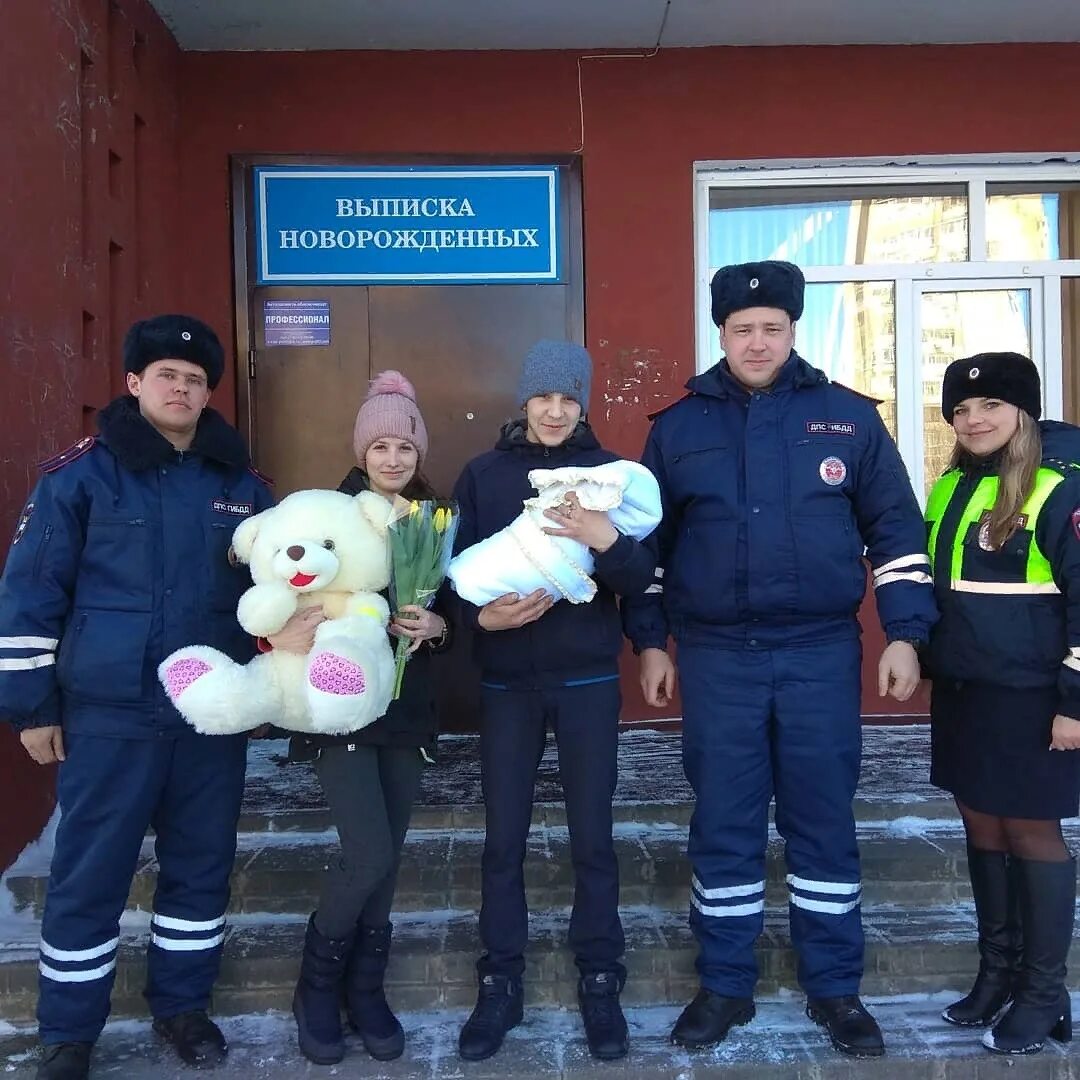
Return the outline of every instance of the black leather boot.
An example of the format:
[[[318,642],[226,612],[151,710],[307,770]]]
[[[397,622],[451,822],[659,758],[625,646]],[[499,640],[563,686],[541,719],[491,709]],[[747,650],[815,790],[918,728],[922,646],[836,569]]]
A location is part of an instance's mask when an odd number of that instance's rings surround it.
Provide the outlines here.
[[[164,1018],[154,1018],[152,1030],[172,1044],[183,1063],[195,1068],[212,1068],[225,1061],[228,1051],[228,1045],[222,1032],[203,1010],[195,1010]]]
[[[942,1013],[943,1020],[958,1026],[989,1026],[1012,998],[1020,964],[1021,950],[1018,869],[1016,861],[1004,852],[979,850],[968,845],[968,865],[978,925],[979,970],[971,991],[963,998],[947,1007]]]
[[[292,1010],[297,1023],[298,1042],[301,1051],[312,1063],[324,1065],[336,1064],[344,1058],[345,1048],[340,1013],[340,1006],[346,965],[353,942],[353,935],[340,939],[329,939],[316,930],[314,913],[308,921],[299,979],[294,995]]]
[[[384,990],[384,978],[389,958],[392,923],[379,928],[358,927],[357,937],[349,957],[345,979],[347,1015],[350,1023],[360,1036],[369,1054],[377,1060],[386,1061],[398,1058],[404,1050],[405,1038],[402,1026],[387,1003]]]
[[[1012,1003],[1003,1017],[983,1038],[984,1045],[991,1051],[1002,1054],[1032,1054],[1041,1050],[1047,1036],[1064,1043],[1072,1038],[1070,997],[1065,982],[1067,957],[1072,938],[1076,898],[1076,861],[1071,858],[1064,862],[1041,862],[1018,859],[1023,943],[1020,975]]]
[[[857,994],[838,997],[808,999],[806,1012],[809,1018],[826,1029],[834,1048],[847,1055],[857,1057],[878,1057],[885,1053],[883,1038],[877,1022],[864,1006]]]
[[[578,987],[578,1000],[591,1056],[600,1060],[614,1060],[624,1057],[628,1052],[628,1027],[618,999],[624,982],[616,972],[599,972],[580,977]]]
[[[69,1042],[45,1046],[36,1073],[36,1080],[86,1080],[89,1074],[89,1063],[93,1044],[84,1042]]]
[[[459,1036],[459,1053],[464,1060],[476,1061],[483,1060],[494,1055],[502,1045],[506,1033],[522,1021],[523,1015],[523,991],[521,981],[508,976],[487,974],[480,978],[477,1004]]]
[[[682,1012],[672,1030],[670,1040],[673,1044],[692,1049],[699,1049],[714,1045],[724,1040],[733,1026],[747,1024],[755,1017],[755,1006],[752,998],[725,997],[702,987],[693,1000]]]

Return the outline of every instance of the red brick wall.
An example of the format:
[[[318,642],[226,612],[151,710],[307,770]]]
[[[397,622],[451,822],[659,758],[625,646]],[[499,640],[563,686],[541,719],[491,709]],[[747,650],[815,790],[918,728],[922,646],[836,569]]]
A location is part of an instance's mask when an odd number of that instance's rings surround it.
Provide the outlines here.
[[[177,202],[177,84],[179,49],[146,0],[19,0],[0,6],[0,98],[5,104],[0,142],[0,232],[4,254],[0,262],[0,356],[4,377],[0,433],[0,536],[8,537],[36,474],[35,463],[91,429],[92,412],[120,389],[118,350],[126,326],[136,316],[178,304],[175,206]],[[53,808],[52,772],[33,766],[6,725],[0,725],[0,870],[7,866],[26,842],[36,836]]]

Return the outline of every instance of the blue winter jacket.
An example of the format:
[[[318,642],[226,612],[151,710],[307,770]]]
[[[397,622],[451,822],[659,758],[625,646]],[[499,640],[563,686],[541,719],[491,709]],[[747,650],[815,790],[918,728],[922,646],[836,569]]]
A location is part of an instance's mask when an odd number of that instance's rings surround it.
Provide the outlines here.
[[[479,627],[477,607],[457,597],[456,604],[459,620],[474,631],[474,654],[486,684],[509,689],[543,689],[617,676],[623,638],[615,595],[643,591],[653,578],[653,555],[632,538],[622,535],[608,551],[595,555],[594,579],[599,589],[591,602],[577,606],[560,599],[540,619],[519,628],[488,632]],[[582,421],[566,442],[552,449],[526,440],[524,423],[519,420],[506,425],[495,448],[470,461],[460,476],[453,492],[462,513],[454,551],[460,551],[496,533],[519,515],[524,500],[536,495],[527,477],[531,469],[597,466],[619,458],[601,447],[588,425]]]
[[[61,724],[67,730],[107,736],[145,738],[191,732],[160,687],[155,669],[171,651],[190,644],[211,644],[242,663],[254,654],[254,642],[238,625],[235,606],[251,580],[245,567],[232,565],[227,554],[235,527],[273,502],[265,484],[250,468],[249,457],[239,433],[212,409],[202,413],[191,450],[179,453],[140,414],[134,398],[124,396],[100,411],[100,437],[87,439],[42,465],[42,474],[23,511],[0,584],[0,717],[20,728]]]
[[[850,638],[858,634],[857,611],[867,588],[864,547],[871,566],[879,615],[888,638],[925,642],[937,617],[921,515],[902,461],[871,400],[836,384],[793,352],[769,391],[749,393],[734,380],[724,361],[686,383],[689,394],[656,416],[642,459],[659,479],[666,513],[661,527],[645,542],[657,553],[657,578],[646,593],[623,599],[624,624],[636,650],[666,647],[670,632],[679,642],[730,647],[768,647]]]

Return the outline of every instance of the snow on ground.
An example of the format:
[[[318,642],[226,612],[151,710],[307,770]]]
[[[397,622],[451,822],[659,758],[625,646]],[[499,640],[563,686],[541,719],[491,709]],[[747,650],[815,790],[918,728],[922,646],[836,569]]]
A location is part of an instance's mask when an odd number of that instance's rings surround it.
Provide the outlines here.
[[[465,1010],[401,1014],[409,1042],[404,1057],[396,1062],[380,1064],[369,1059],[354,1039],[350,1039],[349,1054],[340,1066],[320,1069],[308,1066],[297,1053],[292,1016],[274,1012],[227,1018],[221,1022],[231,1045],[230,1063],[213,1074],[220,1079],[301,1076],[361,1076],[374,1078],[529,1077],[600,1074],[588,1058],[579,1018],[575,1010],[539,1008],[527,1010],[524,1024],[510,1033],[501,1054],[486,1067],[462,1064],[457,1056],[456,1041]],[[631,1053],[626,1066],[641,1075],[689,1078],[722,1066],[759,1065],[766,1076],[782,1076],[797,1064],[819,1063],[819,1068],[841,1061],[827,1045],[821,1032],[804,1016],[802,996],[792,994],[758,1001],[758,1017],[748,1026],[735,1029],[727,1041],[712,1050],[692,1053],[672,1046],[666,1040],[680,1007],[638,1007],[626,1009],[631,1038]],[[892,1059],[943,1059],[969,1057],[975,1062],[987,1060],[977,1034],[945,1025],[938,1014],[955,995],[939,994],[866,999],[882,1024]],[[95,1076],[142,1080],[173,1080],[192,1075],[177,1065],[142,1020],[109,1024],[95,1055]],[[0,1070],[19,1079],[31,1075],[33,1031],[7,1027],[0,1032]],[[1080,1051],[1049,1045],[1045,1054],[1080,1059]]]

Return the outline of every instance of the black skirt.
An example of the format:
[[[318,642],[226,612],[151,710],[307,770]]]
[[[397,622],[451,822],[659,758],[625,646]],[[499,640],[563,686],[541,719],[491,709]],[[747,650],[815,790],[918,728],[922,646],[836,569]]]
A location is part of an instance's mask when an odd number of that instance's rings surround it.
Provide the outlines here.
[[[961,803],[975,811],[1002,817],[1033,819],[1058,819],[1076,817],[1080,803],[1080,751],[1050,751],[1049,746],[1053,719],[1059,702],[1056,689],[1019,690],[995,685],[938,680],[934,682],[931,707],[932,752],[931,757],[931,783],[952,793]]]

